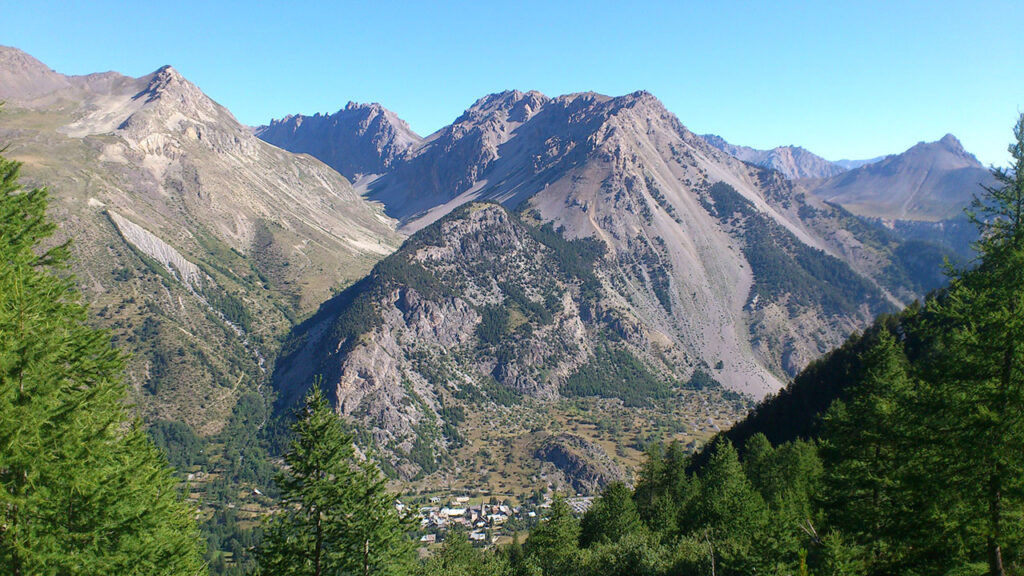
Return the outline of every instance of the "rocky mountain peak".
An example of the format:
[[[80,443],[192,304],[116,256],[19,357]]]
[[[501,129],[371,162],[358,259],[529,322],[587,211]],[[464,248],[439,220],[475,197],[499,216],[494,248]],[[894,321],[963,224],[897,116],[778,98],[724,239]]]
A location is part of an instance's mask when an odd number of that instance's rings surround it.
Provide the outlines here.
[[[143,99],[147,102],[152,102],[162,98],[171,98],[174,104],[186,104],[193,107],[213,108],[213,103],[201,90],[185,78],[175,69],[168,64],[160,68],[150,75],[146,87],[136,95],[134,99]]]
[[[651,93],[645,90],[639,90],[613,99],[614,102],[619,103],[623,106],[634,107],[646,107],[660,111],[665,109],[663,103],[655,96]]]
[[[348,101],[343,110],[348,111],[363,109],[379,112],[383,111],[385,109],[378,103],[360,103],[353,101]]]
[[[423,139],[411,129],[407,123],[390,110],[378,103],[358,103],[350,101],[334,114],[326,115],[318,113],[312,116],[290,115],[255,129],[255,135],[265,141],[293,152],[308,153],[322,160],[350,180],[354,180],[364,174],[379,174],[389,170],[398,159],[406,157]]]
[[[958,139],[951,133],[946,133],[938,142],[948,147],[954,148],[958,148],[962,149],[962,145]]]
[[[518,90],[509,90],[498,93],[491,94],[479,99],[464,112],[454,123],[455,125],[477,123],[490,119],[520,123],[525,122],[531,118],[550,98],[537,91],[522,92]]]
[[[966,151],[959,140],[953,134],[947,134],[935,142],[920,142],[901,155],[895,155],[886,160],[907,162],[908,161],[932,163],[944,169],[973,168],[984,168],[974,155]]]
[[[936,144],[942,147],[943,150],[959,158],[963,159],[969,164],[981,167],[981,163],[977,161],[976,157],[965,149],[960,141],[952,134],[947,134],[936,143]]]

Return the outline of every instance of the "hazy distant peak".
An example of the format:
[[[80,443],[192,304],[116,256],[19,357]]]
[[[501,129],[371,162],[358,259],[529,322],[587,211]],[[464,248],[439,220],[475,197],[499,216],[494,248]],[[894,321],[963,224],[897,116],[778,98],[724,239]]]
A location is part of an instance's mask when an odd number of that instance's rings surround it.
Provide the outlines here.
[[[963,148],[960,142],[952,133],[948,133],[942,137],[939,142],[948,146],[954,146]]]
[[[827,178],[841,173],[846,169],[842,166],[828,161],[799,146],[790,145],[780,146],[767,150],[760,150],[745,146],[733,145],[720,136],[712,134],[701,135],[703,140],[712,146],[745,162],[780,172],[787,178],[794,179],[811,178],[816,179]]]
[[[932,142],[919,142],[908,150],[902,155],[911,158],[920,158],[946,169],[965,168],[983,168],[982,164],[978,161],[974,155],[965,150],[960,141],[953,134],[947,134],[939,140]]]
[[[932,142],[920,142],[901,154],[887,156],[878,161],[855,168],[839,176],[826,180],[814,190],[815,195],[842,205],[852,212],[865,216],[895,219],[924,220],[937,220],[954,217],[969,203],[979,184],[991,183],[991,175],[972,154],[966,151],[958,139],[949,133],[939,140]]]
[[[270,143],[294,152],[308,153],[320,159],[349,179],[354,179],[363,174],[379,174],[389,169],[396,160],[405,156],[423,140],[407,123],[396,114],[378,103],[360,103],[349,101],[345,106],[333,114],[328,115],[317,113],[312,116],[290,115],[255,129],[256,136]]]

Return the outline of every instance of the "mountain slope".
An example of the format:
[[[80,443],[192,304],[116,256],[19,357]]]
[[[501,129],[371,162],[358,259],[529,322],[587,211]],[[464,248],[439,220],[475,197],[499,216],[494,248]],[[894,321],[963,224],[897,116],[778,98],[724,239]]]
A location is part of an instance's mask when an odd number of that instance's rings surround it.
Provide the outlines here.
[[[507,92],[481,98],[451,126],[428,137],[384,175],[361,181],[361,187],[402,221],[402,230],[413,233],[400,251],[381,262],[367,279],[332,300],[293,333],[272,381],[284,406],[298,398],[316,373],[335,395],[339,412],[359,431],[362,446],[378,450],[397,475],[433,486],[475,478],[496,490],[511,478],[544,477],[533,455],[561,463],[563,476],[576,476],[580,469],[565,454],[590,454],[593,462],[606,460],[581,441],[594,443],[610,417],[624,423],[620,437],[604,438],[603,451],[621,465],[635,462],[630,446],[644,446],[655,421],[684,421],[686,433],[665,429],[660,437],[694,442],[741,409],[731,390],[759,397],[779,389],[783,380],[881,314],[935,286],[909,272],[941,263],[941,251],[904,251],[902,241],[887,229],[813,197],[801,184],[723,153],[691,133],[652,96],[641,92],[617,98],[585,93],[549,98],[537,93]],[[711,422],[696,414],[702,400],[721,416]],[[478,470],[501,470],[501,480],[484,481]],[[561,437],[567,420],[578,439]],[[612,479],[615,470],[603,470],[599,476]]]
[[[938,141],[929,143],[921,142],[901,154],[889,156],[877,162],[865,165],[828,179],[814,187],[813,192],[816,196],[841,205],[857,215],[894,219],[936,221],[955,217],[968,205],[981,184],[992,184],[992,177],[974,156],[965,151],[955,136],[948,134]]]
[[[698,393],[687,386],[691,370],[678,362],[659,334],[643,325],[608,287],[610,282],[598,264],[604,253],[603,244],[592,239],[569,241],[528,214],[515,214],[495,203],[468,203],[414,235],[398,251],[378,264],[367,278],[330,301],[292,334],[273,378],[283,407],[295,403],[318,373],[345,420],[361,425],[363,446],[374,449],[405,479],[448,474],[491,446],[477,436],[481,428],[500,432],[509,462],[517,462],[515,476],[543,467],[532,455],[570,466],[550,444],[573,446],[592,456],[566,472],[570,482],[582,475],[589,490],[621,475],[614,467],[591,468],[598,461],[610,462],[604,447],[556,427],[567,414],[559,397],[592,403],[591,423],[610,411],[652,425],[652,415],[673,411],[691,422],[686,427],[692,440],[713,414],[733,420],[741,406],[717,389],[700,392],[704,408],[696,403]],[[621,458],[637,458],[638,452],[626,457],[624,437],[616,443]],[[713,380],[707,377],[694,385],[701,388]],[[476,475],[473,467],[461,476]]]
[[[51,213],[64,233],[74,238],[75,272],[100,324],[112,328],[118,345],[133,353],[128,372],[146,419],[184,420],[205,435],[219,430],[240,395],[256,388],[263,379],[264,361],[278,348],[277,337],[291,326],[292,319],[319,303],[341,284],[352,283],[398,243],[387,217],[356,195],[349,183],[319,161],[280,150],[258,140],[227,112],[169,66],[137,79],[110,73],[73,77],[59,75],[18,50],[0,48],[0,98],[8,102],[0,113],[0,136],[10,158],[22,161],[26,182],[51,188]]]
[[[816,178],[827,178],[844,172],[846,168],[816,155],[801,147],[793,146],[781,146],[768,150],[760,150],[748,147],[731,144],[719,136],[712,134],[707,134],[700,136],[706,141],[713,146],[741,160],[764,168],[768,168],[779,171],[788,179]]]
[[[720,151],[686,129],[657,99],[644,91],[616,98],[587,93],[550,98],[536,92],[510,91],[481,98],[450,126],[427,137],[385,175],[360,181],[360,189],[400,220],[402,231],[414,232],[468,201],[489,200],[533,214],[571,238],[593,238],[605,244],[608,253],[598,263],[619,303],[655,335],[684,372],[719,365],[714,376],[728,387],[759,397],[780,387],[783,380],[888,307],[920,296],[919,289],[905,274],[896,253],[899,241],[877,226],[858,221],[839,207],[825,204],[776,172],[749,165]],[[720,200],[739,211],[729,212],[715,209]]]

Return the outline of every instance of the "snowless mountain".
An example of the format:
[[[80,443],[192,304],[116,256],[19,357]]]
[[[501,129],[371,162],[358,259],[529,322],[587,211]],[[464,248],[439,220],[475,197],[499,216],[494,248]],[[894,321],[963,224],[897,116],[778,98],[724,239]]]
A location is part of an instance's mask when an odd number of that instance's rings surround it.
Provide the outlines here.
[[[317,159],[287,152],[259,140],[227,111],[168,65],[137,79],[110,72],[80,76],[63,76],[18,49],[1,47],[0,54],[0,139],[9,158],[23,162],[22,173],[27,184],[46,185],[52,193],[51,212],[63,233],[74,237],[75,271],[100,323],[113,329],[119,345],[132,352],[128,376],[139,392],[137,400],[149,420],[170,419],[188,422],[202,434],[215,432],[230,414],[236,399],[264,381],[264,359],[277,349],[276,336],[291,327],[291,319],[313,308],[340,286],[355,281],[398,244],[391,220],[359,196],[345,179]]]

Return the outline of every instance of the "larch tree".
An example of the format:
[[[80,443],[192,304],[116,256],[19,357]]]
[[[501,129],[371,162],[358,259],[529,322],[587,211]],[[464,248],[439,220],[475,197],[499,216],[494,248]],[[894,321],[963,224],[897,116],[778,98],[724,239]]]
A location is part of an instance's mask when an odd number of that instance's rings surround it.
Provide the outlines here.
[[[644,530],[644,526],[639,515],[631,490],[622,482],[614,482],[605,487],[601,495],[586,512],[582,518],[580,541],[582,547],[589,547],[594,544],[606,541],[613,543],[617,542],[628,535]]]
[[[581,553],[579,547],[580,523],[573,515],[569,506],[563,496],[559,495],[554,498],[548,515],[531,533],[524,546],[527,556],[539,566],[544,574],[548,576],[578,574],[581,569]]]
[[[932,301],[928,308],[931,330],[937,342],[926,371],[933,390],[929,397],[936,401],[929,426],[937,447],[932,480],[947,487],[962,499],[949,505],[958,509],[955,523],[976,535],[983,545],[991,576],[1002,576],[1005,572],[1004,552],[1024,544],[1019,519],[1024,507],[1024,321],[1024,114],[1020,115],[1014,130],[1015,141],[1008,147],[1013,163],[1009,168],[992,170],[997,182],[977,196],[968,214],[981,232],[975,247],[978,256],[973,269],[953,271],[951,284],[944,297]]]
[[[7,574],[141,574],[194,575],[203,571],[201,543],[191,510],[182,500],[166,460],[149,441],[140,423],[131,417],[124,403],[127,389],[123,382],[124,357],[112,347],[108,333],[88,326],[87,312],[69,274],[63,271],[69,258],[68,243],[55,245],[48,239],[57,227],[46,217],[47,193],[44,189],[23,190],[18,182],[19,164],[0,157],[0,565]]]
[[[828,513],[829,524],[865,546],[870,573],[892,573],[902,555],[901,544],[905,539],[907,525],[902,519],[915,516],[907,508],[907,488],[903,483],[904,470],[909,464],[908,453],[904,450],[908,413],[905,409],[912,388],[908,362],[898,341],[888,330],[880,330],[876,341],[861,357],[862,375],[843,400],[835,401],[825,415],[821,450],[827,470],[824,479],[823,502]]]

